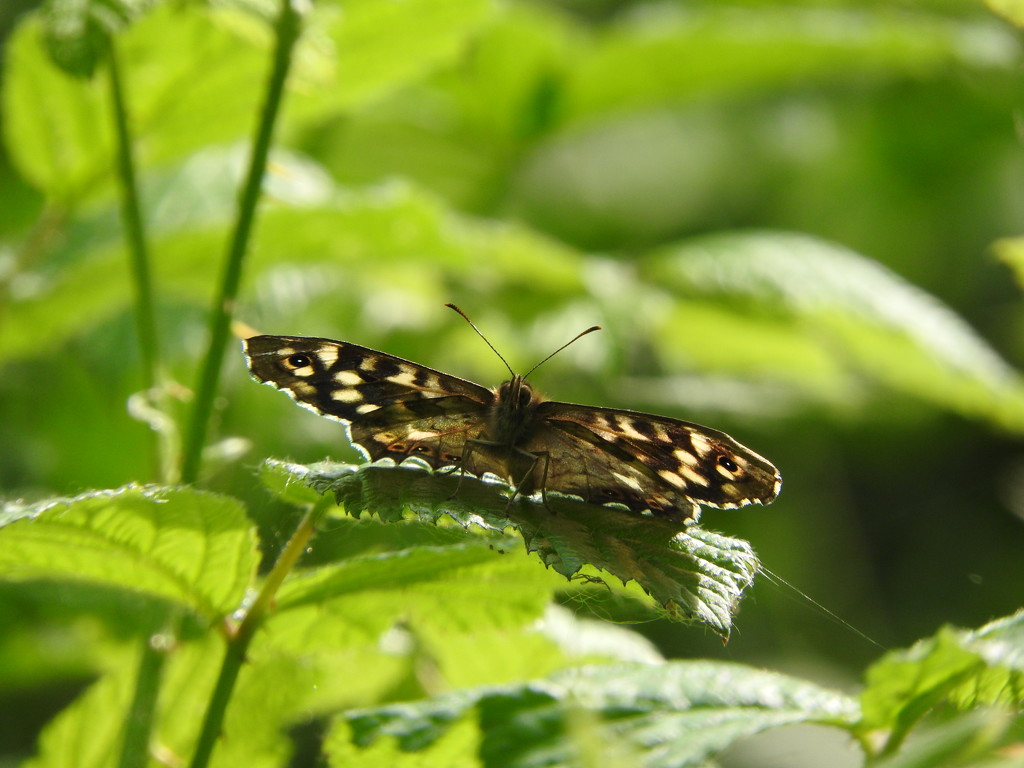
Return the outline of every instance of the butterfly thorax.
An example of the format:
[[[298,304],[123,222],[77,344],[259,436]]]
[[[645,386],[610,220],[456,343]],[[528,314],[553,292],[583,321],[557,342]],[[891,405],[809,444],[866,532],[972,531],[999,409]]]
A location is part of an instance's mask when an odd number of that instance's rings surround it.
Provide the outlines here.
[[[536,430],[536,411],[541,399],[519,374],[513,378],[501,384],[495,392],[495,399],[491,407],[488,420],[489,436],[494,442],[511,447],[521,444]]]

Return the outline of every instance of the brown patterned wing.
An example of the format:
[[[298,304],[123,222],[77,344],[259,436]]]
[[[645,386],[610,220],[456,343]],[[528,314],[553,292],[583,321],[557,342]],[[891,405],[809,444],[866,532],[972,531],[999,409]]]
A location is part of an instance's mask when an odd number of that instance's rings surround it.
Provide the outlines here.
[[[347,425],[351,442],[373,460],[389,457],[398,462],[409,456],[417,456],[435,468],[459,463],[467,439],[477,438],[485,427],[486,414],[494,399],[493,392],[474,383],[370,348],[323,338],[263,335],[245,339],[243,345],[252,377],[287,393],[301,406]]]
[[[533,453],[549,454],[545,490],[573,494],[593,503],[619,503],[634,511],[648,510],[679,521],[697,517],[697,504],[721,508],[735,508],[753,503],[768,504],[778,496],[782,479],[773,464],[724,433],[692,423],[639,412],[547,401],[540,403],[536,413],[544,425],[524,448]]]

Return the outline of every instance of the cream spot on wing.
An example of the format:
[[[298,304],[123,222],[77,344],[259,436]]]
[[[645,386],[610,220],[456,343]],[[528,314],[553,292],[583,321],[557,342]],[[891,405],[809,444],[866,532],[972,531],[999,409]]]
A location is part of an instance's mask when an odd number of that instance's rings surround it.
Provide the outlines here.
[[[363,403],[355,408],[357,414],[364,414],[372,412],[379,409],[381,406],[376,404],[370,403]]]
[[[291,385],[290,390],[296,395],[306,397],[313,395],[316,391],[314,387],[308,383],[303,381],[296,381]]]
[[[408,435],[408,439],[414,441],[427,440],[439,437],[437,432],[419,430],[413,430]]]
[[[689,451],[682,449],[676,449],[673,453],[673,455],[681,464],[692,467],[696,467],[701,463],[698,457]]]
[[[352,403],[361,401],[363,398],[361,393],[355,389],[337,389],[331,392],[332,399],[338,401],[346,403]]]
[[[335,374],[334,378],[336,382],[344,386],[354,386],[362,383],[366,380],[356,372],[351,370],[344,370]]]
[[[319,349],[317,355],[325,367],[329,367],[337,361],[339,353],[338,347],[324,346]]]
[[[687,480],[696,485],[707,487],[710,485],[710,481],[703,475],[686,465],[682,465],[680,468],[680,472]]]
[[[654,424],[655,430],[655,438],[662,442],[672,442],[672,439],[662,425],[656,423]]]
[[[709,438],[697,433],[693,433],[691,436],[691,441],[694,449],[701,458],[706,458],[712,449],[712,443]]]
[[[368,356],[363,358],[360,362],[358,368],[363,371],[369,372],[373,372],[376,367],[376,360],[373,356]]]
[[[400,364],[398,373],[388,377],[389,381],[405,386],[413,386],[416,378],[416,370],[408,365]]]
[[[641,487],[637,479],[617,472],[610,473],[621,483],[636,491],[641,491]]]
[[[630,419],[626,418],[619,418],[617,421],[617,425],[621,433],[627,437],[640,440],[646,442],[648,438],[635,429]]]
[[[658,475],[660,476],[670,484],[678,488],[685,488],[686,484],[678,474],[668,470],[663,469],[658,471]]]

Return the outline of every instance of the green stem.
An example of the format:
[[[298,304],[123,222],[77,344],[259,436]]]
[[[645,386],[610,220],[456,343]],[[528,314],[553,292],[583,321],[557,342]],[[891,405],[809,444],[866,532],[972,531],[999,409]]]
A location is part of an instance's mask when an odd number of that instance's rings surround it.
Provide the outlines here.
[[[143,645],[137,673],[134,695],[125,725],[125,733],[118,768],[142,768],[149,764],[149,746],[156,703],[160,688],[160,683],[167,654],[169,639],[174,639],[170,632],[147,637]]]
[[[137,181],[117,53],[114,41],[110,38],[108,49],[108,63],[109,85],[112,98],[113,115],[117,136],[117,154],[118,172],[122,189],[122,215],[125,228],[136,300],[135,316],[142,366],[143,385],[148,391],[157,384],[160,356],[148,252]]]
[[[309,508],[265,580],[259,593],[241,621],[228,636],[224,659],[203,721],[190,768],[206,768],[222,729],[225,713],[233,693],[234,687],[252,639],[268,613],[278,589],[300,558],[315,530],[315,526],[320,514],[330,503],[325,501],[318,506]]]
[[[292,57],[292,51],[300,30],[300,17],[291,0],[281,0],[280,12],[275,24],[276,44],[273,63],[268,80],[266,98],[257,131],[246,179],[240,195],[236,226],[231,239],[219,292],[208,317],[209,344],[195,390],[195,402],[185,440],[181,480],[187,484],[197,481],[209,421],[212,414],[225,348],[229,338],[231,321],[240,284],[244,259],[247,250],[270,148],[273,131],[283,100],[284,89]]]
[[[107,65],[113,117],[117,139],[117,164],[121,190],[122,216],[130,262],[130,269],[135,289],[135,317],[140,356],[143,389],[153,411],[164,416],[168,412],[167,397],[161,386],[161,356],[149,255],[132,142],[117,51],[114,39],[108,38]],[[157,477],[163,482],[175,481],[177,434],[166,426],[168,419],[149,420],[154,439],[153,452]]]

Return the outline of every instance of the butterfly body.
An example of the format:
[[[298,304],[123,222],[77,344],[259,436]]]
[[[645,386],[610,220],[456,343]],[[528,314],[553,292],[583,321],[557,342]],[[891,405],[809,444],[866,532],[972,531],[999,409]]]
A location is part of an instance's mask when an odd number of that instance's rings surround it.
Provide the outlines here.
[[[536,430],[536,412],[541,399],[527,383],[520,376],[516,375],[493,391],[494,401],[491,407],[488,422],[488,433],[493,441],[509,447],[518,446]]]
[[[775,466],[724,433],[684,421],[632,411],[576,405],[544,399],[518,374],[493,390],[407,360],[353,344],[315,337],[255,336],[243,341],[252,377],[286,392],[300,405],[347,425],[351,442],[373,460],[389,457],[398,462],[415,455],[435,468],[456,467],[476,476],[492,474],[511,484],[517,494],[553,492],[578,496],[591,503],[621,505],[634,512],[646,511],[682,522],[697,518],[699,504],[729,509],[752,503],[769,504],[777,495],[782,481]]]

